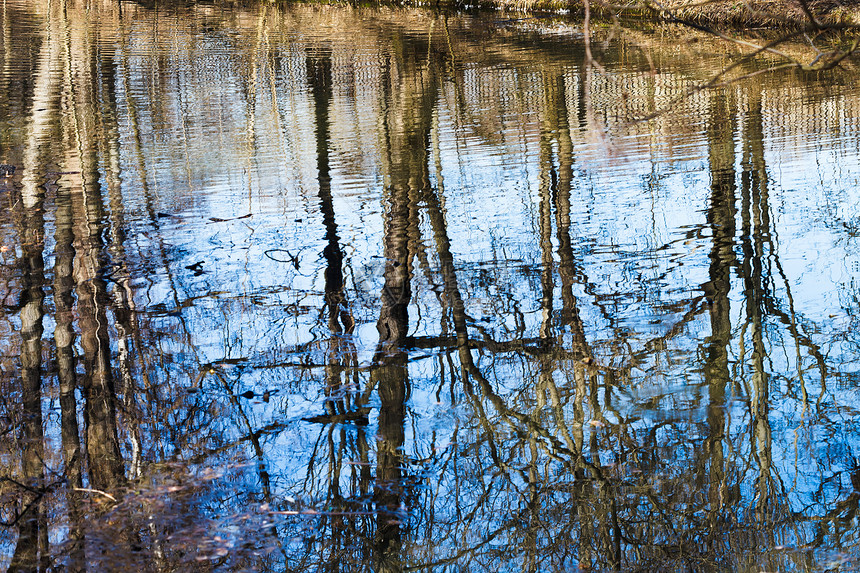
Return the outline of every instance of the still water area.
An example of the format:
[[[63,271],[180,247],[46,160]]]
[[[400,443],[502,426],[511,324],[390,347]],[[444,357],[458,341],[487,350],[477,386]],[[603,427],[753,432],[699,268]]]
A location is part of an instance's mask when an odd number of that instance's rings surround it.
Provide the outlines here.
[[[0,5],[0,162],[17,167],[0,185],[0,571],[445,571],[857,571],[860,567],[860,88],[854,61],[828,71],[766,70],[785,61],[773,53],[743,60],[751,48],[673,25],[599,25],[585,38],[582,22],[569,18],[340,5],[7,0]],[[806,62],[816,56],[808,43],[780,47]]]

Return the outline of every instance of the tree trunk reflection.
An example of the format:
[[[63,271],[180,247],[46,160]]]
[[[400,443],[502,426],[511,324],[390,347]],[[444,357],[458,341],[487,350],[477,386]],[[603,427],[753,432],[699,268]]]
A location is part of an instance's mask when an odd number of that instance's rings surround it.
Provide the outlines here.
[[[74,117],[76,132],[81,136],[79,163],[81,176],[71,191],[73,215],[77,223],[75,248],[76,252],[75,275],[81,346],[83,350],[84,374],[80,381],[84,397],[85,440],[90,481],[94,488],[106,491],[114,490],[124,481],[124,463],[120,452],[116,413],[116,395],[111,357],[111,345],[107,309],[110,302],[104,277],[105,245],[104,241],[106,220],[100,177],[98,151],[95,146],[97,129],[93,123],[95,118],[85,113],[95,102],[97,76],[92,62],[88,75],[79,82]]]
[[[710,306],[711,335],[706,340],[705,376],[708,392],[707,417],[707,434],[704,451],[708,457],[707,465],[700,477],[707,486],[710,509],[711,543],[716,543],[721,514],[731,500],[727,496],[725,449],[725,420],[726,394],[730,379],[728,347],[731,339],[731,313],[729,295],[731,288],[731,273],[736,264],[734,249],[735,231],[735,183],[734,123],[725,119],[735,117],[730,106],[733,102],[720,90],[711,96],[708,129],[708,149],[711,180],[711,195],[707,218],[711,227],[713,247],[710,254],[709,281],[703,287]]]
[[[407,357],[404,347],[409,327],[408,307],[411,301],[413,264],[418,239],[417,202],[421,193],[429,187],[429,144],[433,110],[436,96],[435,73],[431,62],[422,62],[414,57],[423,46],[406,44],[401,47],[405,53],[393,61],[389,60],[383,87],[388,111],[384,125],[384,138],[388,145],[383,252],[385,263],[380,312],[377,324],[379,340],[371,373],[371,383],[377,388],[380,404],[378,423],[376,480],[373,495],[377,513],[377,529],[373,544],[375,570],[391,572],[402,570],[402,523],[406,516],[406,498],[410,495],[404,483],[404,453],[406,408],[409,380]]]
[[[17,210],[17,215],[23,255],[20,262],[22,288],[19,303],[22,341],[21,354],[22,440],[24,445],[21,457],[22,490],[20,503],[22,510],[18,518],[18,539],[8,570],[13,573],[45,570],[50,559],[46,511],[43,497],[46,492],[44,460],[45,456],[42,405],[42,342],[44,307],[44,219],[43,214],[44,188],[33,181],[25,181],[23,195],[18,200],[24,207]]]

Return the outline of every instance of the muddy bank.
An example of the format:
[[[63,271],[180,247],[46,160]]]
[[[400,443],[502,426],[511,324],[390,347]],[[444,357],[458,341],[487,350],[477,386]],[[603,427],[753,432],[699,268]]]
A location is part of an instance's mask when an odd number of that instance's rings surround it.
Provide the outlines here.
[[[679,20],[706,26],[743,28],[758,27],[792,29],[851,26],[860,24],[860,5],[857,1],[841,2],[837,0],[822,0],[810,2],[770,0],[667,0],[662,2],[648,0],[627,3],[605,2],[590,0],[589,14],[601,19],[618,17],[641,18],[672,21]],[[496,0],[491,3],[506,8],[538,10],[547,9],[564,10],[586,14],[585,1],[565,2],[557,0]]]
[[[659,17],[671,19],[676,18],[700,24],[715,26],[789,28],[794,29],[834,26],[857,25],[860,21],[860,2],[841,2],[829,0],[803,3],[766,0],[740,1],[691,2],[683,0],[670,0],[661,6],[655,5]]]
[[[598,21],[614,20],[618,18],[639,20],[676,21],[717,28],[766,28],[796,30],[827,28],[845,29],[860,25],[860,2],[853,0],[842,2],[838,0],[781,1],[776,0],[680,0],[619,2],[590,0],[587,5],[583,0],[417,0],[413,2],[391,2],[398,5],[406,4],[427,7],[453,6],[460,9],[487,8],[521,12],[549,12],[588,15]],[[353,5],[379,5],[387,2],[348,2]]]

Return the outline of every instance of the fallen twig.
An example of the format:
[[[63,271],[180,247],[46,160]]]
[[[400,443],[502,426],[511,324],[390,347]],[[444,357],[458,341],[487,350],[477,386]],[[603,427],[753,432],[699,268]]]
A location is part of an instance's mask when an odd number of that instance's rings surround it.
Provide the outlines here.
[[[115,497],[108,493],[101,490],[90,488],[82,488],[76,487],[72,489],[75,491],[84,492],[95,493],[106,497],[116,503],[118,503],[118,501]]]

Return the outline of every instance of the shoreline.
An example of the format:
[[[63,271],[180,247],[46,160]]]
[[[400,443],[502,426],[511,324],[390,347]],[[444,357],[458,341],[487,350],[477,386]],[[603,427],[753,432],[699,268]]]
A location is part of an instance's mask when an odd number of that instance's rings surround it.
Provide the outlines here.
[[[767,29],[787,31],[847,31],[860,27],[860,0],[844,2],[832,0],[666,0],[662,2],[651,0],[638,0],[621,4],[600,0],[462,0],[427,0],[391,2],[369,2],[342,0],[353,5],[373,5],[386,4],[434,8],[449,7],[468,10],[477,9],[498,10],[525,13],[563,14],[584,16],[588,12],[591,20],[600,21],[621,19],[631,21],[675,22],[697,27],[739,31],[754,29]],[[338,4],[341,0],[323,0],[322,4]],[[298,0],[304,3],[317,3],[309,0]]]

